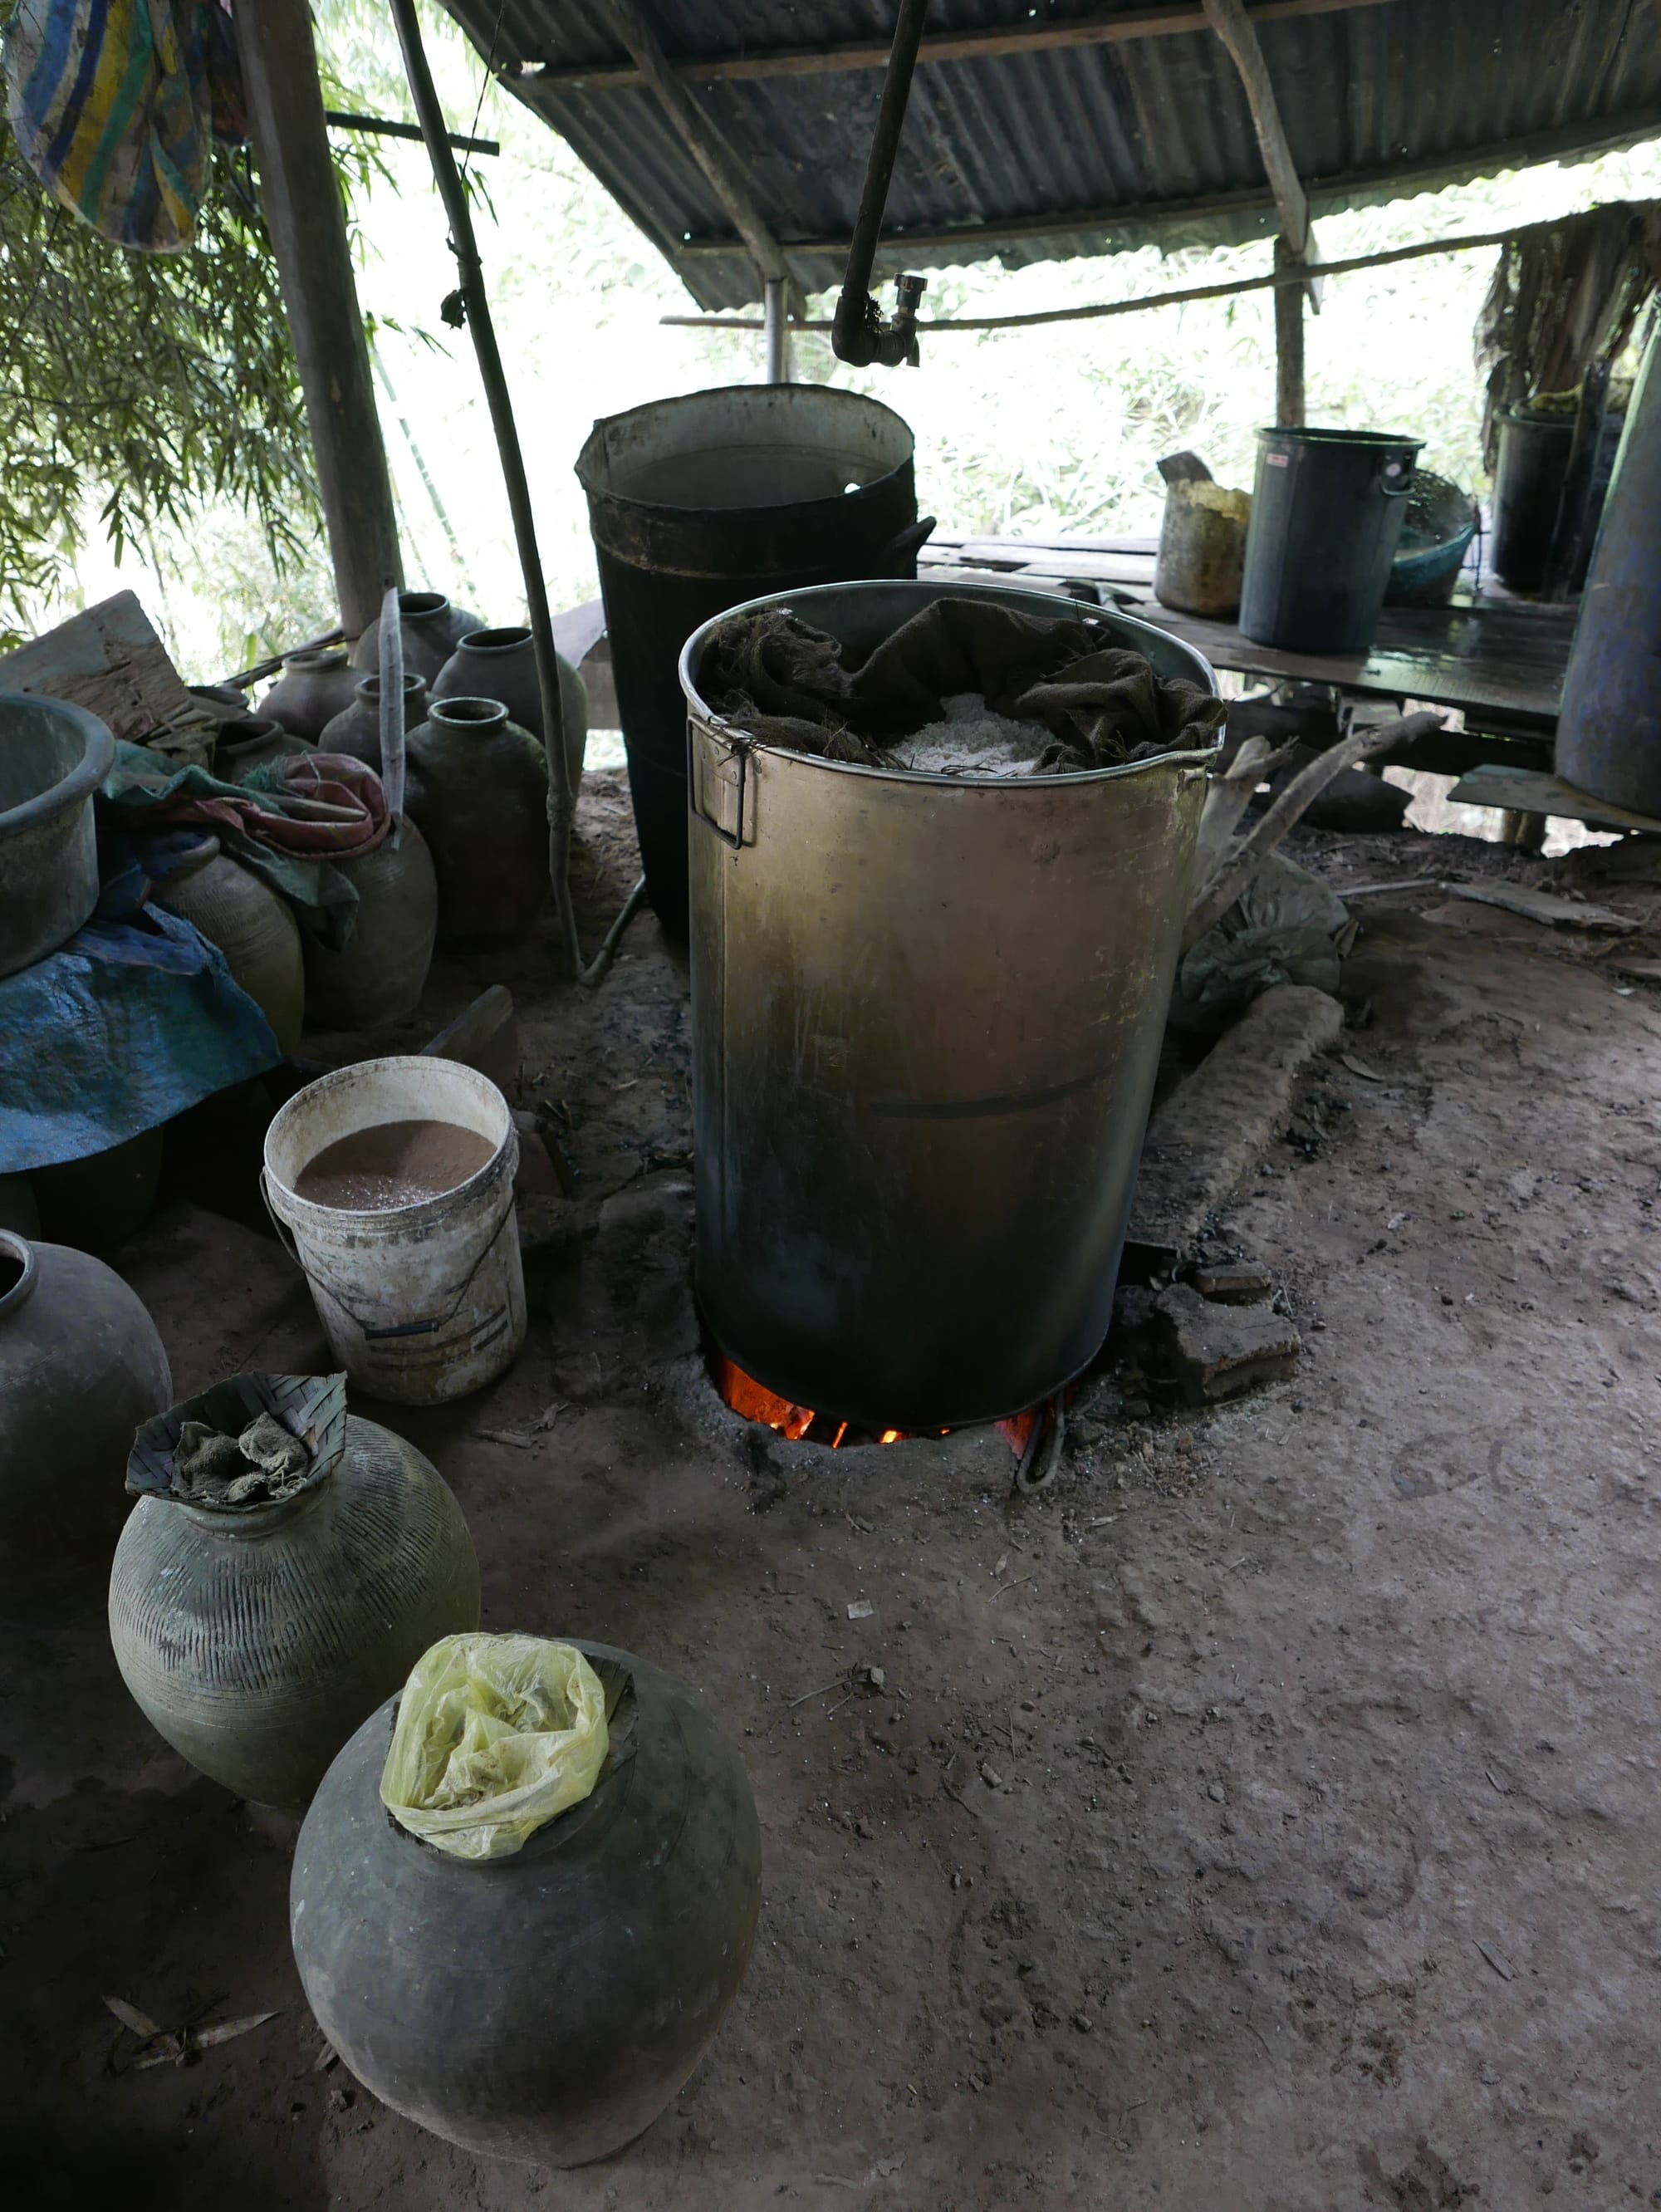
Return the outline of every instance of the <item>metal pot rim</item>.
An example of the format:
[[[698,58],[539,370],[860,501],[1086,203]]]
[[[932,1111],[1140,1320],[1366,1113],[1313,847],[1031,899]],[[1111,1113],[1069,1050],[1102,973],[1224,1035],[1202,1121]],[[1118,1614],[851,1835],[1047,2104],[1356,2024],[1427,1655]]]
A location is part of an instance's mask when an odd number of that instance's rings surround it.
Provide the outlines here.
[[[715,714],[697,690],[693,671],[711,631],[736,615],[771,605],[797,605],[860,587],[846,581],[767,594],[729,609],[700,626],[687,641],[679,659],[679,675],[690,717],[735,749],[827,772],[898,784],[1003,795],[1034,788],[1049,791],[1064,785],[1093,784],[1170,765],[1209,765],[1223,740],[1221,730],[1211,747],[1180,749],[1108,767],[1017,777],[979,777],[883,769],[830,760],[754,740],[739,726]],[[997,605],[1015,602],[1074,619],[1092,615],[1119,634],[1131,650],[1143,650],[1139,638],[1156,638],[1165,647],[1174,647],[1194,665],[1197,679],[1215,696],[1215,672],[1198,649],[1155,625],[1112,608],[1090,610],[1066,595],[993,583],[955,581],[937,586],[919,578],[869,580],[884,590],[916,595],[916,610],[945,597],[984,598]]]

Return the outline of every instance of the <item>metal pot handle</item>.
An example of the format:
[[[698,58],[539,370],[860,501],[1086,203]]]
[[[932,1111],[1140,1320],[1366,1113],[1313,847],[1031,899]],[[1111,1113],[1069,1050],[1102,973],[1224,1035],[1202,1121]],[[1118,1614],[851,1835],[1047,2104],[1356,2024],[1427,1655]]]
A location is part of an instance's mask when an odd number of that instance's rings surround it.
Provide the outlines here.
[[[904,562],[912,559],[937,527],[938,519],[931,515],[920,518],[898,532],[885,544],[877,555],[872,574],[884,578],[895,574]]]

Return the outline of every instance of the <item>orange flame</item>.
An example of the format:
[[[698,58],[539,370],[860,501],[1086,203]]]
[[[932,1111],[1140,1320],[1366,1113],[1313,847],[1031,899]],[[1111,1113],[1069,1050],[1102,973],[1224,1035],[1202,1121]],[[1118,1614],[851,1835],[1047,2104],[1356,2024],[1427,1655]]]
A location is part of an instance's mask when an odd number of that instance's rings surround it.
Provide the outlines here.
[[[793,1442],[808,1437],[819,1417],[815,1411],[785,1399],[760,1383],[723,1354],[715,1354],[714,1377],[721,1397],[742,1418],[767,1426]],[[997,1425],[1018,1458],[1023,1453],[1040,1413],[1030,1410],[998,1421]],[[851,1423],[840,1419],[830,1437],[815,1440],[827,1442],[831,1449],[840,1448],[849,1433]],[[912,1433],[890,1426],[879,1431],[876,1441],[885,1447],[904,1440]],[[948,1436],[949,1429],[928,1432]]]

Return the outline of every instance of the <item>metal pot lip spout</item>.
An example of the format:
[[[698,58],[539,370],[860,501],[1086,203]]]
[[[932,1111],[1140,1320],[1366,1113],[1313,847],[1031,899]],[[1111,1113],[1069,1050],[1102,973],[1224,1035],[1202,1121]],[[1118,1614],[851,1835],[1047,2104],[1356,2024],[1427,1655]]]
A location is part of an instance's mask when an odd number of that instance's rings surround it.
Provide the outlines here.
[[[918,580],[884,579],[806,586],[798,591],[771,593],[722,611],[692,633],[682,652],[678,672],[692,721],[734,748],[827,774],[864,778],[893,785],[1009,798],[1025,792],[1047,792],[1066,785],[1092,785],[1174,766],[1209,766],[1222,740],[1222,733],[1208,747],[1179,749],[1107,767],[1043,775],[976,778],[867,767],[762,744],[712,712],[697,689],[697,673],[711,633],[734,617],[770,605],[788,606],[812,623],[816,611],[827,617],[852,593],[883,594],[894,617],[882,635],[942,598],[974,598],[1075,621],[1085,616],[1100,622],[1114,641],[1143,653],[1159,675],[1185,677],[1215,696],[1215,673],[1202,653],[1167,631],[1115,609],[1089,610],[1066,595],[991,583]],[[826,618],[816,625],[838,636],[835,622]]]

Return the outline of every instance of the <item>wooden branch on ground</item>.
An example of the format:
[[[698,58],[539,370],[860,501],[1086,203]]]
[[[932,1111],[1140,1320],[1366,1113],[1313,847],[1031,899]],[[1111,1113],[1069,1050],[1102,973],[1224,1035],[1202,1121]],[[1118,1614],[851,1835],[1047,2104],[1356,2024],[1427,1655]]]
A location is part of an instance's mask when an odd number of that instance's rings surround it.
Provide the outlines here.
[[[943,31],[924,37],[918,63],[973,61],[1114,44],[1162,36],[1191,34],[1208,28],[1206,10],[1199,4],[1125,8],[1107,13],[1007,27]],[[886,69],[891,49],[888,41],[855,40],[743,53],[734,52],[675,58],[668,64],[676,76],[694,83],[761,80]],[[566,64],[534,71],[536,88],[585,94],[640,88],[650,81],[638,64],[603,63]],[[1264,0],[1249,11],[1257,23],[1331,14],[1387,3],[1385,0]]]
[[[1185,952],[1209,932],[1242,894],[1264,860],[1281,842],[1317,797],[1341,771],[1392,746],[1442,727],[1444,715],[1427,711],[1408,715],[1390,723],[1362,728],[1319,756],[1294,777],[1246,836],[1237,842],[1191,904],[1182,941]],[[1253,775],[1249,763],[1246,771],[1254,789],[1261,768]]]

